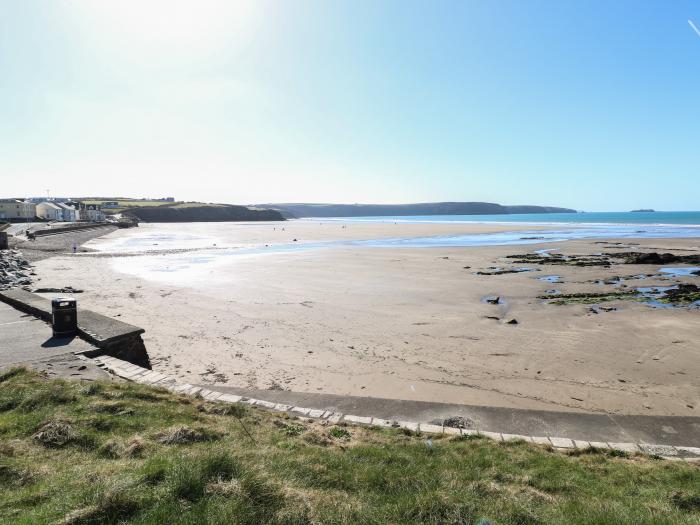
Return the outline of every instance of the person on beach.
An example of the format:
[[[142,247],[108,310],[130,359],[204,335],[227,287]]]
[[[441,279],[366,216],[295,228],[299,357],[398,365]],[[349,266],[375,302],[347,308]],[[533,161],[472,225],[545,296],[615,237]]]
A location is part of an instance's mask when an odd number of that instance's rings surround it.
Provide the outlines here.
[[[72,252],[74,255],[77,251],[77,244],[74,242],[73,241],[72,248]]]

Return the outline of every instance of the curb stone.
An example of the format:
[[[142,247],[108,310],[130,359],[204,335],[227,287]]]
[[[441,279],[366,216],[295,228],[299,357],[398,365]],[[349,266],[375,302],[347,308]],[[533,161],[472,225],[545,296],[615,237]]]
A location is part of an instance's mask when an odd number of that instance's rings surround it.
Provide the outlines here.
[[[529,436],[485,431],[481,430],[452,428],[433,424],[408,421],[391,421],[370,416],[360,416],[282,404],[215,391],[185,383],[178,383],[176,378],[137,366],[131,363],[109,356],[101,356],[90,359],[99,367],[121,378],[131,381],[165,388],[174,393],[202,398],[211,401],[230,403],[244,403],[268,409],[272,411],[297,414],[304,420],[323,420],[335,425],[342,421],[356,425],[373,426],[388,428],[403,428],[411,431],[430,434],[469,435],[478,435],[498,441],[513,441],[520,440],[530,443],[551,446],[559,450],[583,449],[591,447],[616,450],[632,454],[641,453],[659,456],[666,459],[692,461],[700,461],[700,447],[678,446],[642,443],[620,443],[589,441],[558,437]]]

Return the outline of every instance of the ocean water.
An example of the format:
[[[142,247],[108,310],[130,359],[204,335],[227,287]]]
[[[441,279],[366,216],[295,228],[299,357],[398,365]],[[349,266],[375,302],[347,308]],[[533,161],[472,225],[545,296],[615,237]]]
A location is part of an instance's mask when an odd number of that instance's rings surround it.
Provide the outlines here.
[[[309,218],[300,220],[363,222],[389,222],[458,223],[462,222],[469,223],[515,223],[546,224],[614,224],[675,225],[700,225],[700,211],[684,211],[660,212],[600,212],[578,213],[530,214],[490,215],[442,215],[420,216],[381,216],[337,218]]]
[[[192,285],[196,282],[216,280],[214,276],[231,274],[226,266],[234,259],[286,253],[343,248],[369,249],[374,248],[448,248],[511,245],[531,245],[578,239],[700,238],[700,224],[687,224],[690,215],[678,216],[676,211],[675,223],[659,224],[650,222],[634,224],[627,220],[613,223],[609,214],[597,214],[601,222],[551,222],[548,227],[486,233],[470,233],[415,237],[390,237],[378,239],[339,240],[317,242],[290,242],[267,244],[234,245],[229,237],[226,223],[201,223],[170,225],[149,224],[143,228],[134,229],[115,239],[105,238],[97,239],[88,245],[103,253],[139,256],[115,258],[112,263],[114,269],[155,281]],[[431,222],[439,221],[440,217],[402,217],[392,221]],[[464,222],[503,222],[503,216],[488,216],[492,221],[479,220],[474,216],[468,216]],[[541,219],[541,215],[504,216],[517,219],[512,222],[527,223],[534,217]],[[378,218],[353,218],[352,221],[371,220],[386,222],[393,218],[382,217]],[[451,222],[458,222],[459,217],[450,216],[445,219]],[[543,248],[537,252],[547,252],[557,248]],[[572,214],[557,214],[558,218],[565,215],[570,218]],[[315,220],[328,223],[328,218]],[[615,214],[626,217],[633,214]]]
[[[243,246],[233,246],[225,240],[225,223],[215,223],[211,225],[214,231],[207,232],[205,223],[179,225],[175,230],[171,225],[148,225],[151,227],[133,230],[128,236],[112,240],[98,240],[88,245],[99,251],[118,254],[197,250],[210,251],[218,256],[280,252],[293,252],[312,249],[339,247],[391,247],[416,248],[465,247],[538,244],[580,239],[688,238],[700,238],[700,225],[671,224],[667,225],[646,224],[578,223],[552,223],[550,227],[486,233],[465,233],[417,237],[389,237],[377,239],[341,240],[314,242],[293,242]]]

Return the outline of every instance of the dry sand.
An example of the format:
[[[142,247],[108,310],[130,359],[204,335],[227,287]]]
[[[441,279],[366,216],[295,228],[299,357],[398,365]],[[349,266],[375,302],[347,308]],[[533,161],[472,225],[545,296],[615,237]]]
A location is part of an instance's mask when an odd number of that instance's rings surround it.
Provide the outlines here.
[[[158,282],[123,272],[135,257],[106,258],[62,255],[36,263],[42,286],[83,288],[80,305],[147,329],[144,338],[155,369],[191,382],[299,391],[525,408],[639,414],[698,415],[700,408],[700,310],[658,309],[628,301],[612,303],[619,311],[591,314],[587,305],[546,305],[536,297],[552,287],[565,292],[612,290],[586,281],[614,276],[658,272],[659,266],[615,266],[610,269],[541,266],[539,272],[486,276],[474,275],[476,270],[505,265],[500,257],[545,248],[580,254],[621,248],[589,240],[537,245],[470,248],[382,248],[348,247],[227,257],[184,283],[173,274]],[[277,242],[416,236],[519,229],[515,226],[448,224],[379,224],[290,222],[283,224],[227,224],[224,245],[246,246]],[[145,225],[137,230],[119,230],[93,242],[98,244],[164,230],[208,233],[223,226],[189,225]],[[700,239],[636,240],[635,251],[645,248],[700,251]],[[487,295],[500,295],[508,304],[495,306],[481,301]],[[564,283],[552,284],[536,279],[546,274],[560,274]],[[697,283],[698,277],[683,277],[678,280]],[[644,284],[670,284],[648,278]],[[517,326],[505,323],[515,317]]]

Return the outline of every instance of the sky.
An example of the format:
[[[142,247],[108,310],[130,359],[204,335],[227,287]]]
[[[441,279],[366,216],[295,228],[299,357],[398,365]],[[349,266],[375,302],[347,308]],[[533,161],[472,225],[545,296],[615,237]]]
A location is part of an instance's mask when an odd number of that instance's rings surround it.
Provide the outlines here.
[[[174,197],[179,200],[238,203],[295,202],[381,203],[471,201],[562,206],[589,211],[612,211],[646,207],[664,210],[700,210],[700,37],[688,20],[700,28],[700,1],[517,0],[450,1],[337,0],[0,0],[0,196],[85,196]]]

